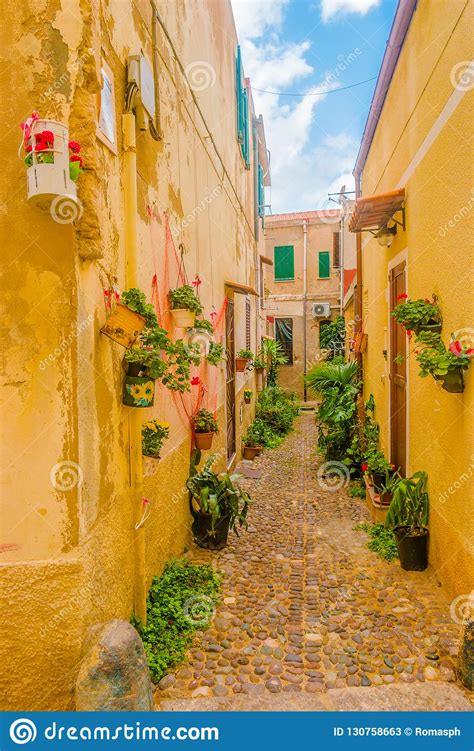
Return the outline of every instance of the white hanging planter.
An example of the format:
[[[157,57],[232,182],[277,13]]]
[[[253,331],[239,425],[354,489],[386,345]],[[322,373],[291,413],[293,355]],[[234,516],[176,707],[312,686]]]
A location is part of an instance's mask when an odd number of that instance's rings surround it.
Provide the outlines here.
[[[69,134],[68,129],[64,124],[54,120],[38,119],[33,122],[28,138],[25,143],[25,149],[31,147],[29,153],[26,153],[26,158],[31,161],[31,166],[27,166],[27,197],[29,202],[41,210],[51,212],[54,219],[60,223],[70,223],[81,214],[81,205],[77,197],[77,190],[75,182],[71,179],[70,172],[72,168],[79,172],[79,162],[70,167],[69,140]],[[53,141],[40,150],[36,150],[37,144],[37,135],[45,131],[53,134]]]

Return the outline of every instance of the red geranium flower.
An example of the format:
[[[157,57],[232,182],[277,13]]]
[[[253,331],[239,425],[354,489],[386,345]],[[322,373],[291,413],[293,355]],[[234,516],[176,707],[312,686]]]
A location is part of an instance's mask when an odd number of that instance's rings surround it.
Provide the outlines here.
[[[404,293],[400,293],[397,297],[397,300],[407,299],[408,298],[408,294]]]
[[[411,330],[407,330],[406,333],[409,338],[411,338],[413,334],[413,331]]]
[[[368,469],[368,464],[366,463],[362,463],[361,468],[363,472],[366,472]]]
[[[76,141],[71,140],[68,144],[69,149],[74,153],[79,153],[81,149],[81,144]]]
[[[83,166],[83,161],[82,157],[76,154],[72,154],[74,155],[70,156],[70,161],[73,162],[79,162],[81,169]]]
[[[43,141],[40,141],[36,143],[35,147],[35,151],[39,152],[40,151],[46,150],[49,148],[47,143]]]
[[[31,144],[25,147],[25,149],[26,153],[30,153],[32,151],[32,147]]]
[[[196,386],[200,384],[201,382],[199,377],[198,376],[194,376],[190,381],[191,385]]]
[[[40,132],[35,134],[35,138],[37,142],[45,142],[50,143],[52,144],[54,140],[54,136],[53,132],[45,130],[45,131]]]
[[[470,348],[468,349],[467,349],[465,354],[469,356],[472,356],[474,353],[474,348]]]
[[[462,353],[463,349],[459,341],[455,340],[457,341],[452,341],[450,345],[449,346],[449,350],[456,356],[460,356]]]

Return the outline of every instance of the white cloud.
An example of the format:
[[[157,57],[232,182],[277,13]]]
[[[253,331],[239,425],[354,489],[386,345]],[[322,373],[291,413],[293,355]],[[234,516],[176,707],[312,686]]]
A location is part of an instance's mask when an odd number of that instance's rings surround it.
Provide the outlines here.
[[[232,0],[232,7],[238,35],[242,39],[255,39],[261,37],[268,28],[280,29],[284,16],[284,11],[290,0]]]
[[[374,8],[379,6],[381,0],[321,0],[321,13],[323,21],[326,22],[335,16],[338,16],[349,13],[357,13],[361,15],[365,15]]]

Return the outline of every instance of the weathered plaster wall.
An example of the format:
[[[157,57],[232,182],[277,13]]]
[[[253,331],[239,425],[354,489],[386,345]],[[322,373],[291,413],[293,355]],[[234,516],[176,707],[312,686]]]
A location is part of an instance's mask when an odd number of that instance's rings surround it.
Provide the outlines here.
[[[456,90],[456,70],[469,59],[473,6],[461,0],[448,3],[427,2],[418,4],[395,72],[363,174],[363,194],[373,194],[404,186],[406,190],[406,232],[399,231],[390,249],[383,249],[372,239],[363,249],[364,305],[365,329],[368,334],[368,348],[364,360],[365,392],[374,394],[385,447],[389,445],[389,392],[388,365],[382,356],[387,344],[386,331],[388,326],[387,279],[388,263],[406,250],[408,294],[412,298],[438,296],[443,317],[443,340],[448,344],[451,332],[473,336],[472,267],[472,236],[474,213],[471,172],[467,167],[470,150],[468,136],[472,114],[473,90]],[[420,380],[415,358],[409,360],[409,471],[424,470],[428,472],[431,509],[430,524],[431,539],[430,560],[439,578],[453,595],[468,594],[474,585],[474,524],[472,485],[474,475],[472,414],[474,391],[474,374],[471,368],[466,378],[466,388],[463,394],[448,394],[430,377]],[[421,161],[415,156],[433,127],[434,139]],[[457,107],[440,115],[452,96],[458,99]]]
[[[1,46],[5,73],[2,82],[4,101],[8,101],[4,161],[0,185],[3,219],[4,350],[2,362],[3,434],[1,439],[4,473],[2,527],[3,614],[7,614],[1,652],[3,709],[71,709],[72,691],[84,635],[93,622],[131,616],[139,577],[149,582],[171,555],[179,555],[189,538],[190,522],[187,499],[173,500],[184,484],[189,466],[190,434],[169,393],[160,388],[154,409],[142,411],[144,420],[156,417],[171,423],[170,440],[163,446],[161,463],[145,460],[143,492],[151,501],[151,515],[144,530],[145,554],[144,571],[135,553],[137,501],[130,479],[130,411],[121,405],[123,349],[99,333],[106,316],[102,290],[115,280],[121,290],[127,287],[124,229],[124,176],[121,125],[127,56],[143,50],[151,62],[151,14],[149,2],[35,0],[6,6]],[[158,30],[163,141],[158,143],[147,133],[137,133],[137,234],[139,286],[150,296],[154,273],[162,285],[165,249],[165,212],[178,242],[185,243],[187,277],[202,276],[201,296],[207,315],[223,303],[225,279],[255,285],[255,259],[253,172],[245,169],[235,135],[234,68],[236,37],[229,2],[157,3],[183,65],[203,60],[216,77],[212,86],[196,93],[203,116],[199,112],[163,32]],[[73,224],[60,224],[26,203],[25,169],[16,154],[21,136],[19,124],[33,111],[69,123],[70,137],[81,142],[86,167],[78,186],[83,215]],[[101,58],[107,62],[114,75],[118,154],[113,154],[96,136]],[[219,368],[217,451],[225,444],[225,372]],[[253,376],[237,376],[237,449],[254,407],[247,407],[240,427],[239,408],[245,382],[253,386]],[[245,309],[243,296],[236,295],[236,348],[245,345]],[[252,299],[252,347],[256,345],[256,305]],[[67,478],[62,467],[51,473],[58,462],[70,462]],[[146,207],[152,207],[157,220],[152,222]],[[213,148],[206,124],[216,140]],[[217,188],[210,201],[202,200]]]

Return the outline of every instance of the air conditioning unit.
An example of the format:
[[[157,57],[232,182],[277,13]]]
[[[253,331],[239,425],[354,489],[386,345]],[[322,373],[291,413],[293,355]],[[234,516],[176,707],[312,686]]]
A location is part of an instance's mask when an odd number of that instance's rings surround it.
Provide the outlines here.
[[[330,303],[326,302],[321,303],[313,303],[312,308],[312,314],[314,318],[326,318],[330,316]]]

